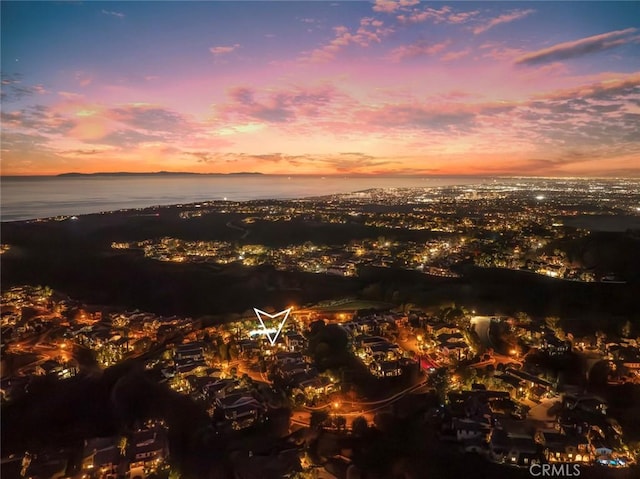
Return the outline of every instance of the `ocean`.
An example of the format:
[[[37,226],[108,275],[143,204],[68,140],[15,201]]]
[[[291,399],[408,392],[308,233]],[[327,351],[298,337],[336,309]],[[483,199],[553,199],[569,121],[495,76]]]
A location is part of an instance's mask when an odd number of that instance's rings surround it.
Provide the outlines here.
[[[12,221],[45,218],[63,215],[78,215],[161,205],[184,204],[212,200],[245,201],[259,199],[283,199],[302,198],[360,191],[373,188],[424,187],[485,183],[494,180],[489,178],[465,177],[370,176],[366,177],[350,176],[340,177],[260,175],[223,175],[219,176],[197,175],[143,175],[139,176],[0,177],[1,194],[0,215],[2,221]]]

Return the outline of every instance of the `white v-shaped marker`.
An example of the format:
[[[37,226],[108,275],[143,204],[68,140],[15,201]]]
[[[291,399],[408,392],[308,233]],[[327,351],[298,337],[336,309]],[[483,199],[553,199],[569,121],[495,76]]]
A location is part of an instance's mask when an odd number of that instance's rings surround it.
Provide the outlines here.
[[[271,345],[274,346],[290,313],[292,308],[289,308],[273,315],[270,314],[256,308],[253,309],[256,315]],[[272,336],[269,328],[267,328],[263,320],[263,317],[266,317],[270,319],[274,319],[280,316],[284,316],[277,329],[273,337]]]

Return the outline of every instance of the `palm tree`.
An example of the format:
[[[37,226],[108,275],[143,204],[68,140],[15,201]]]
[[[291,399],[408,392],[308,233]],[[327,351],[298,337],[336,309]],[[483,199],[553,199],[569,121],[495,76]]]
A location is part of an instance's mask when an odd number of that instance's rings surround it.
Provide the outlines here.
[[[559,317],[554,316],[550,316],[545,318],[545,325],[550,329],[555,332],[559,325],[560,319]]]

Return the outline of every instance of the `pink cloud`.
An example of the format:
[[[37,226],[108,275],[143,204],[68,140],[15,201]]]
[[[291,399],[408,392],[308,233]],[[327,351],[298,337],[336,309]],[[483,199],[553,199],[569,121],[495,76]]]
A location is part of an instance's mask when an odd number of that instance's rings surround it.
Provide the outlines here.
[[[390,60],[395,62],[399,62],[406,59],[410,59],[423,56],[432,56],[443,51],[451,42],[449,40],[439,43],[432,43],[422,40],[413,44],[400,46],[392,51],[389,56]]]
[[[494,60],[500,61],[507,60],[512,60],[518,56],[522,55],[523,51],[517,48],[505,47],[505,46],[495,42],[488,42],[483,44],[479,48],[485,53],[481,53],[483,58],[490,58]]]
[[[465,49],[465,50],[449,52],[442,56],[441,60],[446,62],[449,61],[453,61],[467,56],[471,51],[470,49]]]
[[[524,74],[520,77],[527,81],[538,81],[544,79],[549,79],[550,77],[564,75],[568,74],[569,70],[566,65],[560,62],[556,62],[540,66],[539,68],[531,69],[526,70]]]
[[[614,31],[577,40],[558,44],[548,48],[525,54],[516,59],[515,63],[520,64],[529,65],[568,59],[583,56],[588,54],[607,50],[632,42],[636,42],[640,41],[640,36],[632,36],[637,30],[635,27],[622,30]]]
[[[567,89],[561,89],[536,95],[534,95],[534,99],[561,100],[568,100],[577,98],[586,99],[590,99],[614,98],[623,95],[640,95],[640,73],[632,73],[634,74],[625,75]]]
[[[515,21],[523,18],[535,12],[535,10],[531,9],[525,10],[517,10],[507,13],[506,13],[494,18],[483,24],[474,28],[473,31],[474,34],[480,34],[485,32],[493,28],[498,25]]]
[[[465,23],[469,21],[480,13],[480,11],[476,10],[475,11],[463,12],[453,13],[447,17],[447,22],[453,24],[460,24]]]
[[[372,9],[377,12],[388,13],[393,13],[400,9],[404,7],[409,7],[418,4],[420,0],[376,0]]]
[[[513,103],[503,102],[467,103],[446,101],[442,103],[430,102],[414,102],[402,104],[388,104],[377,107],[363,107],[355,113],[356,122],[366,129],[373,126],[385,129],[406,129],[419,131],[442,132],[456,131],[461,132],[469,132],[479,126],[478,121],[483,117],[497,115],[510,112],[516,107]]]
[[[93,81],[93,76],[85,72],[81,71],[76,71],[74,77],[75,79],[81,87],[84,87],[90,85]]]
[[[209,48],[209,51],[215,56],[222,55],[230,53],[234,51],[240,47],[240,45],[236,43],[236,44],[231,45],[227,46],[216,46]]]
[[[279,123],[288,122],[307,117],[315,117],[328,108],[338,97],[337,91],[333,87],[326,85],[315,87],[302,87],[271,91],[267,94],[260,94],[253,89],[246,87],[235,87],[227,91],[231,101],[219,107],[219,111],[227,117],[244,120],[257,120],[272,123]]]
[[[443,6],[439,8],[428,7],[420,8],[421,7],[411,8],[421,3],[417,0],[402,0],[398,1],[386,0],[377,0],[373,8],[374,11],[384,13],[396,15],[396,19],[402,23],[422,23],[426,21],[431,21],[435,23],[464,24],[475,17],[480,13],[478,10],[470,11],[454,12],[450,6]]]
[[[397,18],[401,23],[421,23],[430,20],[436,23],[446,22],[449,13],[451,13],[451,8],[447,6],[444,6],[439,9],[431,8],[426,8],[422,10],[415,9],[405,14],[398,15]]]
[[[61,97],[67,101],[76,101],[74,102],[82,101],[85,99],[84,95],[74,92],[62,91],[58,91],[57,94]]]
[[[302,58],[303,61],[314,63],[324,63],[333,60],[340,51],[351,45],[357,45],[361,47],[367,47],[373,43],[380,43],[383,38],[393,32],[393,29],[384,26],[382,21],[376,20],[370,17],[366,17],[361,19],[357,30],[353,34],[346,26],[340,26],[334,27],[334,37],[329,43],[314,50]]]

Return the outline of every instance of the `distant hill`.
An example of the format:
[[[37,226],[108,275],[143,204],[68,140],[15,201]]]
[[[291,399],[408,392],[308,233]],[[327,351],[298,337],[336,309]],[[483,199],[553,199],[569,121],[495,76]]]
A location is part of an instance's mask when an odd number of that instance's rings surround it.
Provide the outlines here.
[[[220,176],[243,175],[263,175],[263,173],[257,172],[244,172],[222,173],[206,173],[184,172],[176,172],[160,171],[158,172],[105,172],[89,173],[69,172],[56,175],[58,177],[73,177],[96,176],[183,176],[187,175],[202,176]]]

